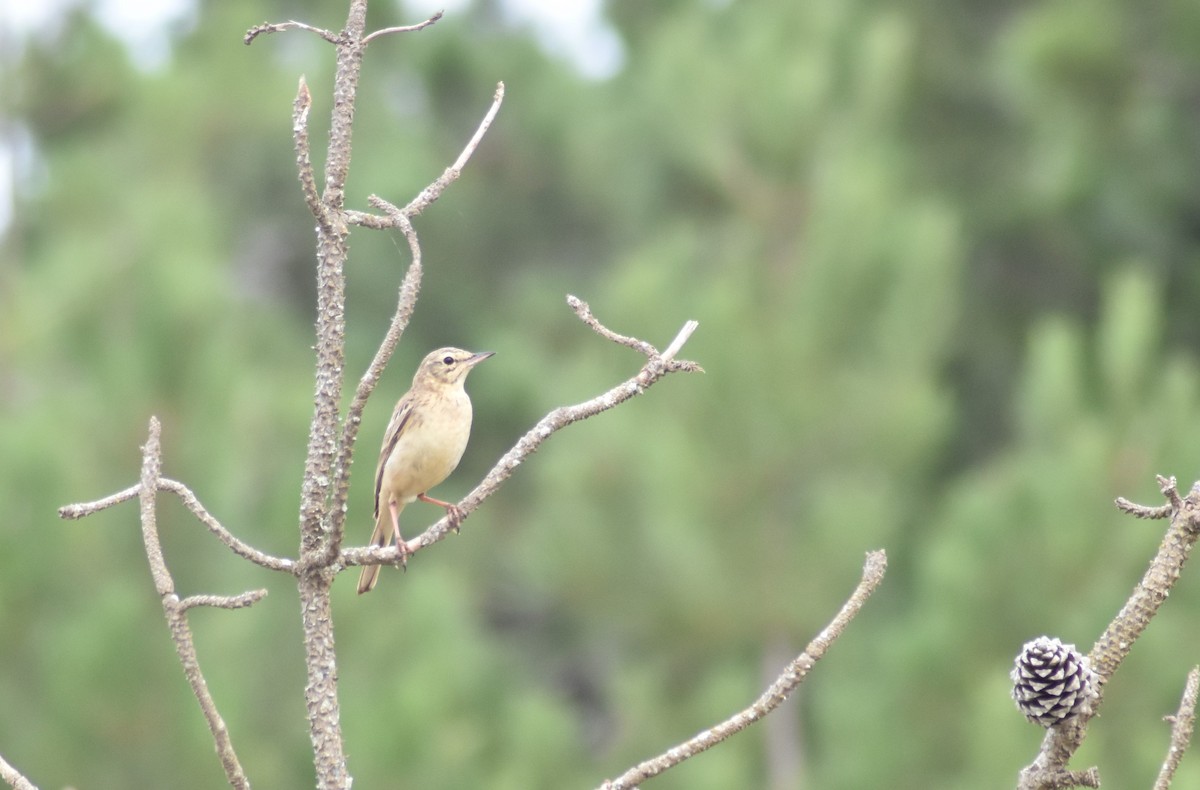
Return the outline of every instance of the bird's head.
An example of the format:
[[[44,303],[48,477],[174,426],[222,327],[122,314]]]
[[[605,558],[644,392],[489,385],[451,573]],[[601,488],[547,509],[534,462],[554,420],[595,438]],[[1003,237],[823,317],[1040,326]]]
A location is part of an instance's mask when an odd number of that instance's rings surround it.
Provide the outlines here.
[[[475,353],[452,347],[445,347],[430,352],[424,359],[418,369],[413,382],[414,388],[424,382],[440,384],[446,386],[461,384],[472,368],[479,363],[492,356],[495,352],[485,352]]]

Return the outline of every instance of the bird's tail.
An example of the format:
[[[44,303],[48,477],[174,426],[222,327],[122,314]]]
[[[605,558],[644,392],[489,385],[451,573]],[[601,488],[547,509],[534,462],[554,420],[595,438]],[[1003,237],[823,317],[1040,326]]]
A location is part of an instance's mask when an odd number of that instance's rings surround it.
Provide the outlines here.
[[[378,580],[382,566],[377,564],[363,566],[360,575],[357,590],[360,595],[373,590]],[[386,509],[382,509],[376,521],[369,545],[381,547],[387,546],[391,540],[390,530],[384,525],[387,517]]]

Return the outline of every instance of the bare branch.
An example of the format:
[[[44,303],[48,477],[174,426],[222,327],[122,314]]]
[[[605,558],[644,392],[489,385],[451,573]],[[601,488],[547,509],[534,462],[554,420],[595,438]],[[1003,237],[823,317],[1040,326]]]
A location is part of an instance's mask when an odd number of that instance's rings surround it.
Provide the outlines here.
[[[615,343],[628,347],[650,358],[659,356],[657,349],[649,343],[635,338],[617,334],[601,324],[593,315],[588,304],[573,295],[567,295],[567,303],[580,319],[599,335]],[[678,333],[684,336],[687,325]]]
[[[1164,494],[1172,503],[1173,513],[1170,525],[1150,566],[1124,606],[1093,647],[1089,655],[1092,666],[1107,683],[1130,651],[1133,643],[1148,625],[1178,579],[1200,533],[1200,483],[1195,484],[1185,500],[1181,500],[1176,492],[1174,478],[1159,478]]]
[[[190,684],[212,733],[217,751],[230,785],[238,790],[249,790],[250,784],[238,760],[225,724],[216,707],[199,666],[192,634],[186,618],[186,610],[175,593],[173,580],[166,565],[158,536],[156,516],[156,494],[159,486],[161,469],[160,425],[157,418],[151,418],[148,441],[143,448],[143,462],[139,494],[142,531],[146,554],[177,653],[187,679]]]
[[[505,95],[505,84],[499,81],[494,92],[492,104],[473,135],[450,169],[454,172],[454,178],[456,179],[475,151],[497,115]],[[421,205],[418,209],[414,204],[410,204],[409,209],[411,213],[419,213],[427,204]]]
[[[422,22],[413,25],[405,26],[391,27],[378,30],[364,37],[362,43],[366,45],[376,38],[391,34],[411,32],[419,31],[432,25],[442,18],[444,11],[439,11],[430,18]]]
[[[1115,501],[1116,507],[1120,510],[1141,519],[1159,519],[1168,518],[1171,514],[1173,509],[1171,504],[1156,506],[1146,506],[1134,503],[1122,497],[1118,497]]]
[[[301,75],[297,94],[293,107],[293,130],[294,146],[296,151],[298,175],[305,201],[310,211],[325,233],[333,233],[333,228],[329,211],[321,201],[316,184],[314,171],[312,165],[308,129],[308,117],[312,104],[312,98],[305,79]]]
[[[1092,647],[1088,657],[1092,668],[1100,677],[1101,697],[1091,705],[1091,711],[1049,729],[1035,760],[1020,772],[1018,790],[1045,790],[1049,788],[1096,785],[1074,780],[1081,778],[1091,780],[1093,772],[1069,772],[1065,767],[1081,744],[1087,730],[1087,723],[1098,711],[1103,699],[1103,690],[1130,652],[1134,643],[1146,629],[1175,584],[1200,534],[1200,482],[1194,484],[1186,498],[1179,498],[1175,479],[1158,476],[1157,480],[1171,510],[1170,525],[1150,566],[1123,607]],[[1154,509],[1139,507],[1127,512],[1137,515]]]
[[[499,488],[525,459],[533,453],[555,432],[573,423],[591,417],[616,406],[643,392],[665,375],[676,372],[703,372],[695,362],[665,359],[655,353],[634,377],[587,401],[572,406],[558,407],[545,416],[532,428],[498,461],[481,482],[457,505],[464,519]],[[396,564],[402,559],[396,547],[382,548],[363,547],[343,550],[340,557],[342,567],[370,564]],[[452,531],[451,518],[443,517],[417,536],[407,541],[407,551],[412,554],[441,540]],[[602,332],[614,333],[596,322]]]
[[[128,488],[99,500],[91,502],[72,504],[60,507],[58,511],[59,518],[76,520],[87,516],[137,497],[140,491],[140,484],[136,484]]]
[[[1166,717],[1172,724],[1171,740],[1168,752],[1154,786],[1154,790],[1168,790],[1182,758],[1190,744],[1194,729],[1198,696],[1200,692],[1200,666],[1195,666],[1188,674],[1184,691],[1178,711],[1175,715]]]
[[[254,548],[235,536],[204,508],[195,495],[182,483],[168,478],[158,477],[156,490],[174,493],[179,496],[186,508],[224,544],[238,555],[268,569],[290,573],[294,572],[295,562],[290,559],[274,557]],[[59,509],[59,516],[65,519],[78,519],[139,496],[142,487],[140,483],[97,501],[64,506]]]
[[[674,339],[663,353],[662,358],[668,361],[672,360],[678,352],[698,327],[700,322],[693,320],[688,320]]]
[[[169,491],[178,495],[185,506],[219,540],[236,554],[258,565],[272,570],[293,573],[295,569],[295,561],[285,558],[278,558],[257,550],[235,536],[207,511],[192,492],[183,483],[167,478],[159,478],[158,485],[160,490]]]
[[[883,580],[887,564],[885,551],[868,552],[861,580],[853,593],[832,621],[780,675],[753,704],[721,723],[670,749],[663,753],[632,768],[616,779],[607,781],[601,786],[602,790],[628,790],[735,735],[779,707],[804,680],[815,664],[841,634]]]
[[[368,196],[368,202],[388,215],[382,216],[356,211],[346,211],[343,215],[347,223],[379,230],[391,229],[400,227],[400,216],[409,219],[420,214],[441,196],[443,191],[458,178],[490,127],[499,110],[504,98],[504,82],[499,82],[491,106],[473,135],[455,162],[402,209],[375,194]]]
[[[249,45],[260,35],[299,29],[316,34],[328,42],[338,46],[344,42],[342,36],[331,31],[314,27],[298,21],[290,20],[282,23],[263,23],[250,28],[244,36],[244,44]]]
[[[185,611],[197,607],[209,607],[229,609],[237,609],[249,607],[267,596],[267,590],[259,589],[246,592],[235,596],[201,595],[190,596],[180,601],[179,606],[180,611]]]
[[[0,778],[12,788],[15,790],[38,790],[38,788],[33,784],[13,766],[0,755]]]

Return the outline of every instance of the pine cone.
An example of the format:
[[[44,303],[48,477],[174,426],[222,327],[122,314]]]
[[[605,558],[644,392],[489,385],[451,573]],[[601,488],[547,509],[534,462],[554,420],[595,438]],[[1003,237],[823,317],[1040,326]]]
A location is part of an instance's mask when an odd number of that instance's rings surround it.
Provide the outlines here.
[[[1012,695],[1018,707],[1029,720],[1044,727],[1049,728],[1084,712],[1090,712],[1092,702],[1098,698],[1098,676],[1091,668],[1087,658],[1078,652],[1073,644],[1064,644],[1058,639],[1043,636],[1025,644],[1016,659],[1011,675],[1014,685]]]

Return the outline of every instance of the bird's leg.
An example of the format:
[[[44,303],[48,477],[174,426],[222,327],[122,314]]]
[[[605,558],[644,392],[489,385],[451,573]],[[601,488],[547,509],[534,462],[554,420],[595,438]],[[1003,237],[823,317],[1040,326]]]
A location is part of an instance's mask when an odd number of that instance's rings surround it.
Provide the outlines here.
[[[391,516],[392,526],[392,533],[395,540],[400,560],[401,567],[406,571],[407,567],[408,550],[407,545],[401,535],[398,521],[399,507],[394,500],[389,503],[389,511]]]
[[[419,500],[445,508],[451,529],[457,534],[460,532],[460,524],[465,515],[457,505],[427,496],[424,492],[418,495]]]

